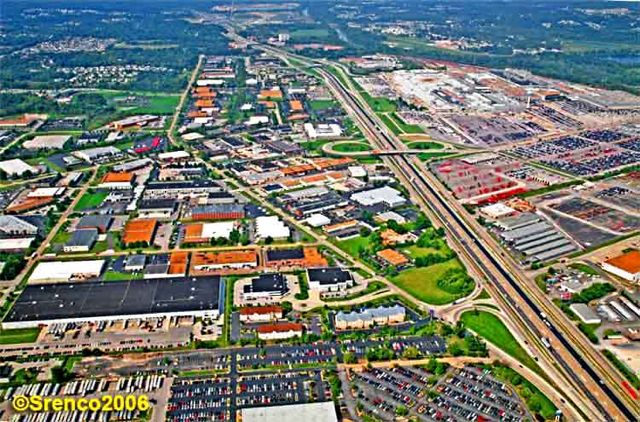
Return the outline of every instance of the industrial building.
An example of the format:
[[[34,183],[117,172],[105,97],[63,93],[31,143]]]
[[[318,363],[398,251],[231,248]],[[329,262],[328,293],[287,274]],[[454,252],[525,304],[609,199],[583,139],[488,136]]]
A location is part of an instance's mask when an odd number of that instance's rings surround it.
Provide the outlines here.
[[[29,283],[51,283],[72,281],[94,279],[100,276],[104,267],[105,260],[85,260],[83,261],[43,261],[39,262],[29,279]]]
[[[210,205],[196,206],[191,210],[190,215],[191,219],[198,221],[199,220],[227,220],[240,219],[244,218],[245,214],[244,206],[241,204],[214,204]]]
[[[334,404],[331,400],[327,402],[315,402],[299,404],[271,406],[267,407],[257,407],[245,408],[240,410],[241,420],[244,422],[298,422],[302,421],[307,422],[337,422],[338,419]]]
[[[279,298],[283,296],[289,292],[289,289],[286,278],[282,273],[271,273],[269,274],[261,274],[257,277],[252,279],[249,284],[243,286],[243,298],[245,301],[264,300]]]
[[[256,235],[258,239],[263,240],[270,238],[275,240],[288,238],[291,233],[290,229],[276,216],[260,216],[255,219]]]
[[[98,230],[94,228],[89,228],[87,229],[81,229],[73,231],[71,237],[68,242],[67,241],[63,247],[63,251],[68,253],[73,252],[88,252],[92,249],[96,242],[98,238]]]
[[[634,250],[608,260],[602,263],[602,268],[606,271],[626,280],[634,282],[640,282],[640,251]]]
[[[575,303],[570,305],[570,308],[579,319],[586,324],[600,324],[602,321],[600,317],[586,304],[582,303]]]
[[[144,279],[115,281],[91,281],[76,283],[60,283],[48,285],[28,285],[18,298],[2,324],[2,329],[24,328],[55,324],[139,319],[184,316],[203,317],[217,319],[222,312],[224,304],[224,282],[218,277]]]
[[[379,204],[383,204],[391,208],[406,204],[406,199],[402,197],[401,193],[397,190],[388,186],[383,187],[362,191],[351,195],[350,199],[358,203],[363,206],[371,206]]]
[[[327,267],[327,261],[319,252],[317,248],[313,247],[307,247],[303,248],[292,248],[270,249],[265,252],[265,256],[264,265],[267,267],[273,267],[277,268],[282,267],[300,267],[304,268],[323,267]]]

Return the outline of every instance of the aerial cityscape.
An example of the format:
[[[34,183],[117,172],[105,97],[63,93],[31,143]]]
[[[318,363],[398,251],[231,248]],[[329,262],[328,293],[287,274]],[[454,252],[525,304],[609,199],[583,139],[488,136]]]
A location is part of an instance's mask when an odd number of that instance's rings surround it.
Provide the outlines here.
[[[274,1],[224,0],[154,1],[4,0],[0,12],[0,422],[152,421],[326,422],[349,421],[639,421],[640,414],[640,8],[635,1],[326,0]]]

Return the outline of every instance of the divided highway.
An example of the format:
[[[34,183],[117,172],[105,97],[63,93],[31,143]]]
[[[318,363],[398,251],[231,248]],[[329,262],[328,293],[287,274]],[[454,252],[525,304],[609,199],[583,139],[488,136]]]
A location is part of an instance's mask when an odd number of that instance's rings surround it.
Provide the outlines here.
[[[619,396],[625,392],[614,392],[565,335],[553,325],[538,304],[533,301],[514,277],[494,256],[482,240],[468,225],[451,205],[441,195],[433,185],[407,156],[395,156],[390,159],[395,161],[397,169],[401,171],[406,179],[418,185],[417,192],[422,198],[440,218],[443,224],[454,238],[458,238],[466,253],[475,261],[482,271],[514,309],[521,311],[520,316],[536,337],[542,340],[549,352],[571,380],[589,400],[594,408],[607,420],[637,420],[636,409],[629,408]],[[375,147],[397,149],[402,147],[381,127],[381,123],[372,117],[343,85],[339,79],[329,72],[320,69],[321,73],[349,104],[348,105],[368,127],[369,131],[375,134],[373,141],[379,143]],[[579,374],[573,363],[568,361],[561,351],[567,352],[585,373]],[[550,335],[546,336],[536,327],[540,322],[547,326]],[[517,295],[515,299],[498,278],[502,278]],[[538,319],[537,325],[527,314]],[[522,307],[528,307],[531,312],[523,312]],[[614,384],[616,379],[606,374]],[[432,198],[438,203],[434,204]],[[553,345],[549,340],[554,340]],[[476,251],[480,251],[480,257]],[[557,342],[559,346],[553,346]]]

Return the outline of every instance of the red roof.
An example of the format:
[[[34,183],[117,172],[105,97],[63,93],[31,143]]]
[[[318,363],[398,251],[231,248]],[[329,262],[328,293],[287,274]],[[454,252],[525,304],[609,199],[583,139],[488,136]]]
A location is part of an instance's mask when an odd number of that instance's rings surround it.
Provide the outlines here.
[[[277,332],[299,331],[300,333],[303,329],[303,325],[299,323],[285,322],[281,322],[283,323],[269,324],[262,325],[257,328],[257,332],[263,334]]]
[[[282,307],[276,305],[266,306],[244,307],[239,310],[241,315],[249,315],[260,314],[262,315],[267,314],[278,313],[282,313]]]

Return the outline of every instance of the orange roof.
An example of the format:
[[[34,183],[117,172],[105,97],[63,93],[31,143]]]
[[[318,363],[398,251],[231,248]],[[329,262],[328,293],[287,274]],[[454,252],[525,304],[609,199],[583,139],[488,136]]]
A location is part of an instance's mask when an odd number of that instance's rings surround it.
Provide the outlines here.
[[[206,252],[195,253],[192,258],[192,265],[203,265],[210,264],[219,265],[238,264],[250,262],[253,263],[257,263],[257,253],[253,250],[243,250],[239,251]]]
[[[278,89],[272,89],[268,90],[264,90],[260,91],[259,97],[262,98],[272,98],[281,99],[282,97],[282,91]]]
[[[276,313],[282,313],[282,307],[275,305],[268,306],[262,306],[242,307],[239,311],[241,315],[267,314]]]
[[[291,175],[303,173],[314,170],[313,166],[309,164],[305,164],[301,165],[297,165],[286,167],[279,170],[285,175]]]
[[[128,172],[107,172],[104,176],[101,183],[113,183],[128,182],[132,182],[134,175]]]
[[[303,325],[299,323],[285,322],[280,323],[272,324],[266,324],[258,326],[256,330],[260,333],[264,334],[276,332],[301,331],[303,330]]]
[[[358,222],[357,220],[350,220],[346,221],[333,224],[326,226],[323,228],[325,232],[331,232],[336,230],[340,230],[346,228],[355,226],[359,223]]]
[[[212,100],[208,100],[202,99],[201,100],[197,100],[195,104],[197,108],[205,108],[214,107],[214,103]]]
[[[54,201],[54,197],[37,197],[35,198],[26,198],[23,200],[15,201],[5,208],[5,212],[21,212],[31,210],[48,204]]]
[[[405,256],[398,252],[392,249],[385,249],[377,252],[377,256],[384,260],[392,265],[400,265],[407,264],[409,261]]]
[[[199,223],[189,224],[185,225],[184,240],[186,243],[193,242],[201,242],[207,240],[201,237],[203,224]]]
[[[261,104],[270,109],[276,107],[276,103],[272,101],[259,101],[259,104]]]
[[[309,117],[308,114],[304,113],[294,113],[296,114],[292,114],[287,117],[287,120],[292,121],[300,120],[304,120],[308,118]]]
[[[328,158],[318,159],[314,161],[314,165],[319,169],[324,169],[348,164],[354,161],[352,158],[345,157],[343,158]]]
[[[171,253],[170,257],[169,274],[185,274],[186,272],[188,258],[189,252],[177,251]]]
[[[304,108],[302,102],[298,100],[292,100],[289,102],[290,108],[293,112],[296,112],[304,110]]]
[[[640,251],[634,250],[617,257],[607,260],[606,263],[627,272],[631,274],[635,274],[640,273]]]
[[[157,221],[153,219],[134,219],[127,222],[124,229],[123,242],[127,244],[138,242],[144,242],[151,244],[155,231],[157,225]]]

